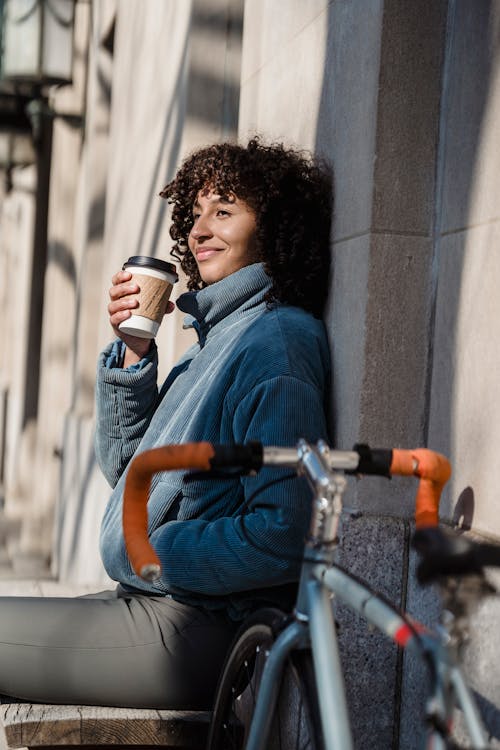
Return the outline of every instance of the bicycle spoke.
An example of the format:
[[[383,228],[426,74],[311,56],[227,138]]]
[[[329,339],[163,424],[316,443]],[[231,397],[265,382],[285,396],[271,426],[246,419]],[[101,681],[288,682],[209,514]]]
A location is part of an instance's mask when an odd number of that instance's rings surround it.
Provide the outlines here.
[[[297,719],[297,725],[295,733],[296,735],[297,740],[296,745],[296,750],[301,750],[300,747],[301,730],[302,720],[302,715],[303,707],[302,703],[300,703],[299,708]]]

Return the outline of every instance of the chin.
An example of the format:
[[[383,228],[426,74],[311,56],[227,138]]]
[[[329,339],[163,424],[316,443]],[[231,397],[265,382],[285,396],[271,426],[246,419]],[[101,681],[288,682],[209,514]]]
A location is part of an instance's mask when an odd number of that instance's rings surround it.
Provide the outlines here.
[[[209,273],[200,274],[201,279],[202,280],[204,284],[209,285],[217,282],[221,280],[225,277],[223,274]]]
[[[231,275],[244,267],[245,263],[241,265],[238,265],[226,267],[215,267],[210,268],[206,266],[198,266],[199,275],[203,282],[208,285],[218,282]]]
[[[234,272],[235,269],[225,271],[224,269],[216,268],[199,268],[199,273],[202,280],[205,284],[209,285],[220,281]]]

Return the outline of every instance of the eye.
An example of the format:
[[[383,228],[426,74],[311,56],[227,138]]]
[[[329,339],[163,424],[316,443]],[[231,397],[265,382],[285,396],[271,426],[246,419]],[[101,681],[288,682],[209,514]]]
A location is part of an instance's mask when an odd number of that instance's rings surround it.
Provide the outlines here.
[[[219,209],[217,212],[217,216],[230,216],[231,214],[230,212],[224,209]]]

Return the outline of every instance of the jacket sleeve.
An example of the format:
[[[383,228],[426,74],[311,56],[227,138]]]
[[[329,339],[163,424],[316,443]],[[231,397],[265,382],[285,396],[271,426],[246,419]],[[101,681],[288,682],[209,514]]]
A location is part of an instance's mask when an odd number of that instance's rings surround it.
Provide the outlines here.
[[[151,540],[162,563],[163,584],[170,591],[187,591],[210,595],[220,595],[289,582],[297,579],[304,540],[310,520],[311,493],[305,481],[288,471],[266,468],[256,476],[242,479],[245,501],[248,505],[232,516],[209,521],[201,519],[169,522],[152,533]],[[235,443],[258,439],[266,445],[294,445],[300,437],[312,442],[327,438],[323,393],[309,383],[287,376],[281,376],[255,386],[234,412],[233,425]]]
[[[149,424],[156,407],[158,394],[157,387],[157,352],[155,347],[139,368],[122,369],[110,365],[112,355],[110,346],[102,352],[99,358],[96,382],[96,415],[95,452],[100,467],[110,485],[114,487],[138,446]]]

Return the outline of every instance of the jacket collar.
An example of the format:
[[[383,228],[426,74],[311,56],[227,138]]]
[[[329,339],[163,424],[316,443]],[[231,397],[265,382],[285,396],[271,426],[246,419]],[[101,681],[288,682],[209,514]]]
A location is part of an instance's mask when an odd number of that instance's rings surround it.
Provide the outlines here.
[[[210,329],[236,311],[240,313],[245,311],[262,303],[265,293],[272,287],[272,280],[265,272],[262,262],[246,266],[218,282],[212,284],[199,291],[185,293],[179,296],[176,302],[178,308],[188,314],[184,321],[184,328],[195,327],[203,341]]]

